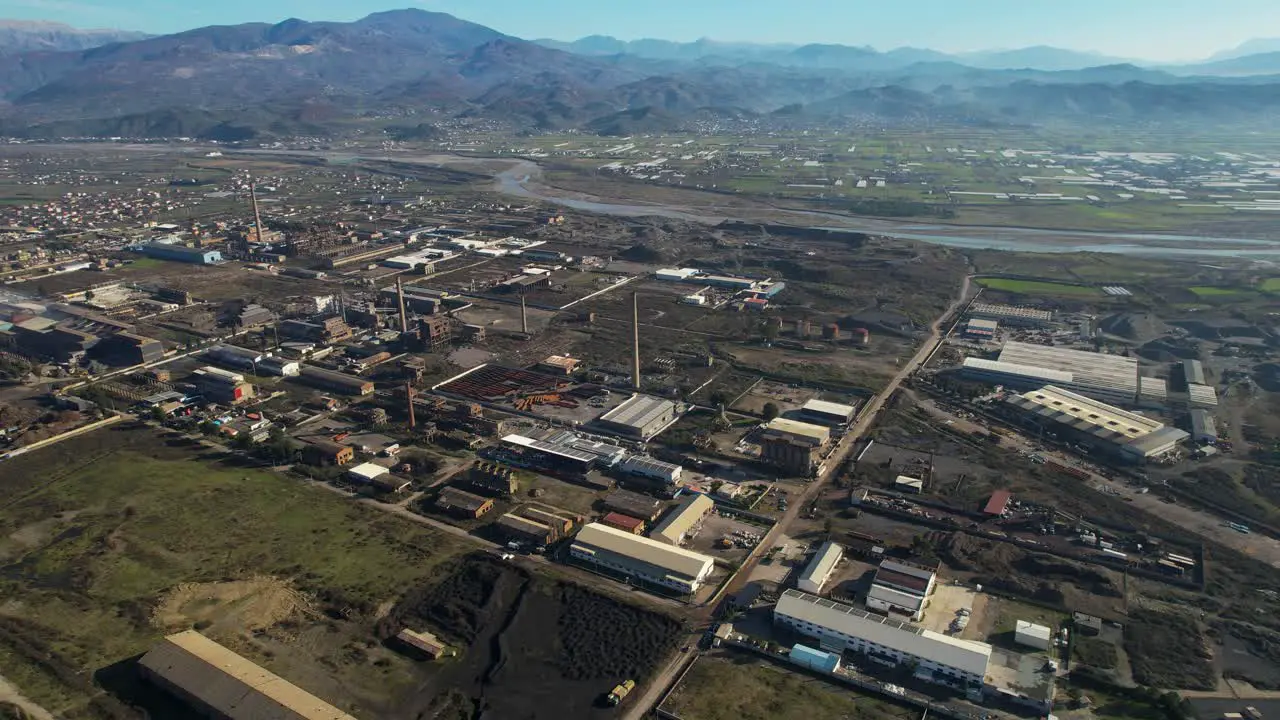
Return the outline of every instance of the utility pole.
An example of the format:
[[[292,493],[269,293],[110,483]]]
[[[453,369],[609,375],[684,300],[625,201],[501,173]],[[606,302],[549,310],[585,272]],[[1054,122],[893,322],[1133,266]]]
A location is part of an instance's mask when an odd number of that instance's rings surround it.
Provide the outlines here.
[[[633,310],[633,388],[637,393],[641,388],[641,370],[639,336],[638,301],[638,293],[632,292]]]

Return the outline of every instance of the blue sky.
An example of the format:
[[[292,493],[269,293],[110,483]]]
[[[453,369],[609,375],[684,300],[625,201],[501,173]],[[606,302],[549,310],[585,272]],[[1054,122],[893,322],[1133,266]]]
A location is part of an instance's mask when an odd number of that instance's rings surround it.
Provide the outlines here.
[[[204,25],[279,20],[294,17],[312,20],[352,20],[373,11],[412,6],[445,12],[521,37],[571,39],[590,34],[687,40],[708,37],[719,40],[840,43],[888,49],[906,45],[952,51],[1015,47],[1044,44],[1157,60],[1196,59],[1257,36],[1280,35],[1280,0],[945,0],[398,0],[80,0],[0,0],[0,18],[57,20],[81,27],[116,27],[162,33]]]

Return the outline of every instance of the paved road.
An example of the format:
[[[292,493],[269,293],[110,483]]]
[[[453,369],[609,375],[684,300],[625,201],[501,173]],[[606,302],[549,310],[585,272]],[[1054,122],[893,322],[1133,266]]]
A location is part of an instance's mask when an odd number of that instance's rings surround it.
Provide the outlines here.
[[[811,482],[798,502],[793,502],[744,562],[724,595],[736,592],[749,580],[763,554],[776,545],[783,534],[797,519],[801,510],[814,500],[839,469],[849,453],[876,420],[885,403],[908,377],[918,369],[933,353],[943,340],[942,324],[965,304],[970,294],[971,277],[965,276],[957,298],[940,317],[931,324],[928,336],[916,353],[899,371],[879,394],[871,399],[827,460],[826,470]],[[623,720],[639,720],[652,709],[676,677],[688,655],[680,652],[662,670],[642,688],[643,695],[634,702],[623,716]],[[691,636],[684,642],[691,645],[699,640],[700,633]]]

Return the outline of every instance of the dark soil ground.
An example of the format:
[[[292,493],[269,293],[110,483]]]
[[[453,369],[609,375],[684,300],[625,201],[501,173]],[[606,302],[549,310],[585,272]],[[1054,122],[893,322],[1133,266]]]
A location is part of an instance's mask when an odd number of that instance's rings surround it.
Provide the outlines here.
[[[416,719],[528,720],[607,717],[618,712],[601,707],[602,697],[617,683],[630,677],[642,684],[662,658],[674,648],[680,629],[679,622],[574,585],[542,579],[485,555],[473,555],[459,563],[452,574],[435,587],[406,597],[380,625],[381,634],[387,638],[404,626],[435,631],[460,647],[459,657],[444,661],[441,670],[424,683],[396,716]]]

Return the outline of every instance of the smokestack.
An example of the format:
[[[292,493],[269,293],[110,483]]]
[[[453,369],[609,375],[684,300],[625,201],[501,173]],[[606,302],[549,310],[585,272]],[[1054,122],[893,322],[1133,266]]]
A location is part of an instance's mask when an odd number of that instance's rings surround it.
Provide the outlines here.
[[[263,229],[262,220],[260,214],[258,200],[256,194],[256,183],[251,179],[250,184],[251,198],[255,221],[255,229],[256,239],[258,243],[263,243]]]
[[[405,382],[405,390],[409,425],[410,429],[416,428],[416,421],[414,405],[414,396],[412,382]]]
[[[641,388],[641,377],[638,308],[638,293],[632,292],[633,308],[633,345],[634,349],[633,362],[633,388],[638,392]]]
[[[521,294],[522,331],[525,335],[529,334],[526,302],[525,295]]]
[[[396,285],[397,291],[401,330],[402,334],[407,333],[408,329],[407,317],[403,289],[402,277],[397,277]]]

